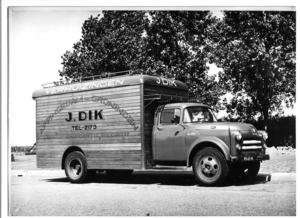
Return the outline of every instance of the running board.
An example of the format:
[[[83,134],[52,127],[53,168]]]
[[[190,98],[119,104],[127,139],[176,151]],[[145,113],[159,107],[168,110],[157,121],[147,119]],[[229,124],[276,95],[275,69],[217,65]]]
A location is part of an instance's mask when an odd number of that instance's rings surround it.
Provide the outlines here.
[[[151,168],[146,170],[153,171],[191,171],[192,168],[191,167],[179,166],[164,166],[156,165],[158,166],[154,166]]]

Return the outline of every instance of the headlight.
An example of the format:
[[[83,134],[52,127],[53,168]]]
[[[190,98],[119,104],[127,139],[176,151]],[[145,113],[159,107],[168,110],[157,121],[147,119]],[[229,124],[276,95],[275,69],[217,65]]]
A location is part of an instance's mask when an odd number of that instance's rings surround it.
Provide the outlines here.
[[[242,136],[241,132],[238,132],[236,135],[236,139],[239,140],[243,139],[242,138]]]
[[[257,130],[253,127],[251,127],[252,132],[253,134],[257,134]]]
[[[265,141],[266,140],[268,139],[268,135],[267,132],[263,132],[262,134]]]

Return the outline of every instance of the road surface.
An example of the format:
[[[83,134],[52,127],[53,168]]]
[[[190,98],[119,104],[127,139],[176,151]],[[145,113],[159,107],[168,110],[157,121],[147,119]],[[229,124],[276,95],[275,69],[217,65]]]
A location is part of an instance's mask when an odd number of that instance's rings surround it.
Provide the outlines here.
[[[15,216],[296,216],[296,183],[295,174],[272,174],[271,181],[267,181],[269,176],[261,173],[255,181],[240,180],[233,180],[220,187],[202,187],[198,185],[191,172],[135,172],[130,178],[110,178],[104,173],[98,173],[92,181],[84,184],[71,184],[66,178],[63,171],[11,171],[10,201],[10,215]]]

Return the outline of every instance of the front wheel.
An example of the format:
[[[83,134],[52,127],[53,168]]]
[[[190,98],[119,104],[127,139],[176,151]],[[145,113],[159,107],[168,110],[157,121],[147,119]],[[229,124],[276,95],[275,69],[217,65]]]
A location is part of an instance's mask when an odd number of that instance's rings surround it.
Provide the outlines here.
[[[67,157],[64,164],[65,166],[65,171],[66,175],[72,183],[82,183],[85,179],[87,175],[88,172],[87,167],[87,162],[85,156],[81,152],[75,151],[71,153],[67,156]]]
[[[228,173],[228,166],[225,158],[222,153],[218,150],[209,146],[198,151],[195,156],[193,160],[193,169],[194,175],[199,184],[209,186],[220,185],[225,179]]]

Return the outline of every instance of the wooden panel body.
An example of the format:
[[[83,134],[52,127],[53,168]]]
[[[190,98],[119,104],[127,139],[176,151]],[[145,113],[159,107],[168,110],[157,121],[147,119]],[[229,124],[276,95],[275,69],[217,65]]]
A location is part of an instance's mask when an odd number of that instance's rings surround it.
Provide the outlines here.
[[[87,159],[89,169],[140,169],[142,165],[141,114],[141,85],[135,85],[133,86],[117,87],[104,89],[66,93],[57,95],[43,96],[36,98],[36,117],[37,139],[37,166],[40,168],[61,168],[64,152],[69,148],[73,146],[80,148],[84,153]]]

